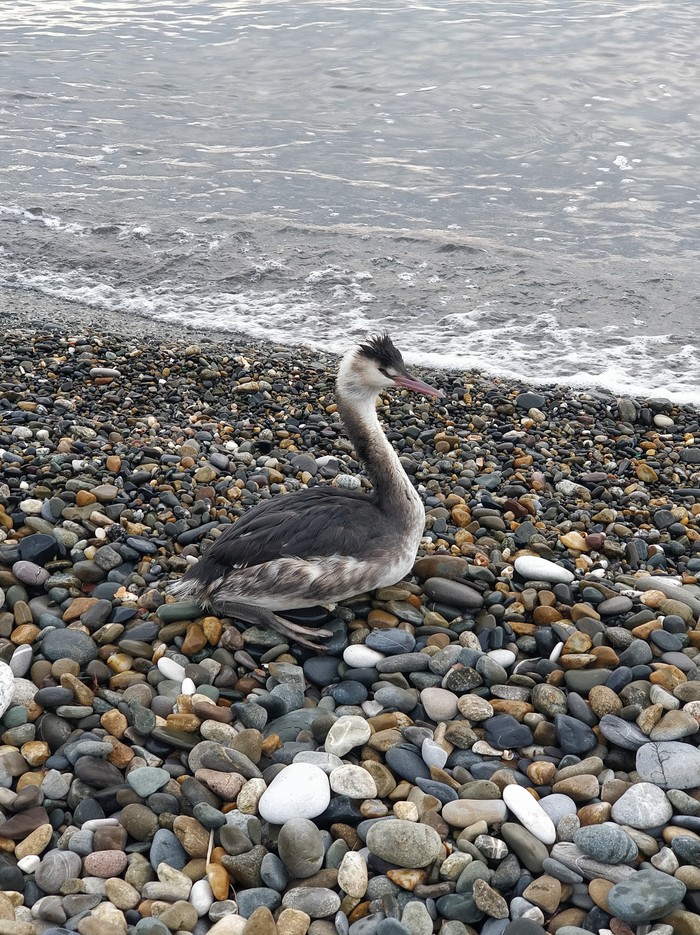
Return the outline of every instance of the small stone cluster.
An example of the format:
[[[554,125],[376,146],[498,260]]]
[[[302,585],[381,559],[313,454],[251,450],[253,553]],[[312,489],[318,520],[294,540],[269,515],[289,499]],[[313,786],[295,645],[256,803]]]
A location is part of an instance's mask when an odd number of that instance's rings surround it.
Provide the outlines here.
[[[332,392],[335,361],[294,349],[142,343],[125,337],[35,330],[7,334],[0,363],[0,935],[167,935],[173,931],[220,935],[543,935],[700,934],[700,424],[698,411],[661,399],[635,400],[553,387],[535,391],[476,374],[430,374],[447,394],[439,403],[397,393],[381,411],[390,438],[425,502],[427,532],[411,578],[326,610],[298,612],[292,619],[332,631],[321,654],[284,642],[283,637],[166,597],[165,591],[232,521],[261,500],[320,483],[367,488],[338,418]]]

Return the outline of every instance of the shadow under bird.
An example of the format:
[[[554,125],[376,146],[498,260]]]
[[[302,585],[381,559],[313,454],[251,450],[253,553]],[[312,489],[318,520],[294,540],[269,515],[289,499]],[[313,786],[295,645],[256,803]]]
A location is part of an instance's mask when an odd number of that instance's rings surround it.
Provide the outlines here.
[[[334,603],[360,593],[396,583],[411,570],[424,529],[425,515],[423,503],[380,425],[376,411],[377,395],[392,385],[428,396],[443,397],[443,392],[408,374],[402,356],[386,333],[346,352],[340,363],[335,390],[338,409],[347,434],[374,487],[370,493],[326,486],[305,489],[260,503],[226,529],[193,567],[167,590],[180,598],[191,598],[215,612],[275,630],[311,649],[321,648],[311,640],[332,635],[328,631],[312,629],[281,618],[277,612]]]

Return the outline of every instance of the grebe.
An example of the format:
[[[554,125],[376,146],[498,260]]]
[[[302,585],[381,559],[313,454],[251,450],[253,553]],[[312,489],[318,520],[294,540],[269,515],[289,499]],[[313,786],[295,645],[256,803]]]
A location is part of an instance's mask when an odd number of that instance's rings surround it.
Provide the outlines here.
[[[396,583],[411,570],[424,529],[425,511],[418,493],[402,467],[398,455],[385,436],[376,413],[376,398],[383,389],[395,386],[429,396],[442,397],[443,392],[408,374],[402,356],[386,333],[346,352],[340,363],[335,390],[338,409],[347,434],[374,487],[370,494],[326,485],[305,489],[260,503],[225,530],[201,558],[169,591],[179,597],[195,599],[212,611],[275,630],[311,649],[321,648],[308,638],[329,637],[330,632],[297,625],[278,616],[275,612],[334,603],[360,593]]]

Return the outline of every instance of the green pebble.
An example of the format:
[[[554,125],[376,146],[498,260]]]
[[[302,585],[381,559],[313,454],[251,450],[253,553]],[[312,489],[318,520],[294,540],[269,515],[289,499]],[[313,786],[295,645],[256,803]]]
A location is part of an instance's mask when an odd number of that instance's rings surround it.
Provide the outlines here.
[[[220,811],[207,803],[201,802],[195,805],[193,809],[193,815],[207,830],[217,829],[226,824],[226,816]]]
[[[15,727],[9,728],[2,736],[2,742],[10,746],[21,747],[24,743],[35,740],[36,729],[34,724],[26,723]]]
[[[206,684],[203,684],[197,687],[197,693],[205,696],[215,702],[220,698],[220,690],[214,686]]]
[[[6,711],[2,719],[3,725],[8,729],[18,727],[27,723],[28,721],[28,711],[26,707],[22,705],[14,705]]]
[[[27,590],[21,585],[13,585],[6,590],[6,603],[9,608],[13,608],[15,604],[19,601],[27,602],[29,600]]]
[[[184,620],[192,620],[201,616],[204,612],[204,608],[197,601],[185,601],[171,604],[163,604],[156,610],[156,615],[162,622],[172,622]]]

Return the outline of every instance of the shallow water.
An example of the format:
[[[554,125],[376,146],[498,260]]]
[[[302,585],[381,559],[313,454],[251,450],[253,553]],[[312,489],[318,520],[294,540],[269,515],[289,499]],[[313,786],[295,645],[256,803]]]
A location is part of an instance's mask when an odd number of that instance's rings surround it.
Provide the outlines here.
[[[374,328],[387,326],[416,358],[435,365],[481,368],[531,381],[563,381],[700,402],[697,368],[698,141],[696,3],[521,0],[506,2],[249,2],[18,2],[0,22],[4,77],[0,97],[0,283],[159,320],[167,333],[189,324],[338,349]]]

